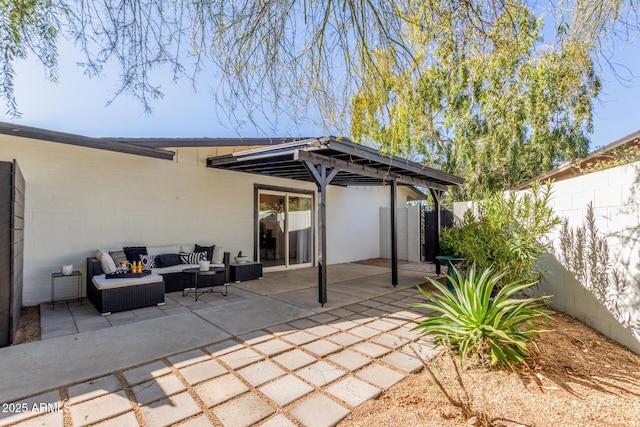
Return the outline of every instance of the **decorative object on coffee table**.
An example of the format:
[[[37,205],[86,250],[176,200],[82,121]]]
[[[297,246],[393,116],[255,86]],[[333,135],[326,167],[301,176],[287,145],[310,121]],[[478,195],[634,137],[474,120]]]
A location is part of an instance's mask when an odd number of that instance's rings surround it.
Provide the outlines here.
[[[243,256],[242,251],[239,251],[237,256],[233,258],[236,263],[246,263],[248,259],[248,257],[247,256]]]
[[[209,271],[210,266],[211,262],[207,260],[200,260],[199,263],[199,267],[200,271]]]
[[[248,262],[246,261],[242,263],[230,263],[230,281],[237,283],[241,281],[260,279],[263,277],[262,264],[263,263],[250,261]]]
[[[72,274],[73,270],[73,264],[69,264],[71,265],[62,265],[61,268],[61,273],[66,276],[68,276]]]

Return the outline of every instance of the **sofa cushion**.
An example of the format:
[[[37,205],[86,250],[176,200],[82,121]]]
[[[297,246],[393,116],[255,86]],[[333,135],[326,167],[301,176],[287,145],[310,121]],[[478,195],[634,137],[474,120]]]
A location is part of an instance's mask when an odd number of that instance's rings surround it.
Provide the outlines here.
[[[132,247],[124,247],[123,249],[126,255],[126,257],[128,261],[133,263],[134,261],[136,262],[140,261],[140,255],[147,255],[147,251],[146,246],[136,246]]]
[[[156,267],[156,262],[155,264],[156,256],[157,255],[140,255],[140,260],[144,269],[151,269]]]
[[[191,268],[195,268],[200,267],[196,264],[177,264],[179,265],[175,265],[167,267],[157,267],[151,270],[153,274],[158,274],[163,275],[161,274],[177,273],[181,272],[186,269]]]
[[[205,251],[206,253],[206,260],[212,261],[213,252],[214,252],[215,245],[207,246],[203,246],[196,244],[195,243],[195,247],[194,252],[201,252]]]
[[[181,264],[179,254],[174,253],[172,254],[161,254],[156,256],[156,267],[168,267]]]
[[[212,260],[212,264],[223,264],[224,262],[224,250],[221,246],[216,246],[213,251],[212,257],[211,262]]]
[[[181,252],[180,247],[180,245],[170,245],[166,246],[155,246],[147,247],[147,255],[156,255],[170,253],[177,253]]]
[[[102,275],[97,275],[92,277],[92,281],[98,290],[112,289],[115,288],[161,282],[163,281],[162,276],[155,274],[151,274],[141,277],[130,278],[114,279],[107,279],[103,273]]]
[[[97,250],[96,257],[100,262],[103,273],[112,273],[116,271],[116,266],[114,261],[110,254],[104,251]]]
[[[116,266],[117,266],[123,261],[128,261],[127,257],[124,251],[120,250],[115,250],[117,251],[110,251],[109,254],[113,260],[115,265]]]
[[[198,262],[202,260],[206,260],[206,252],[201,252],[187,253],[183,252],[181,253],[180,254],[180,259],[182,264],[198,264]]]

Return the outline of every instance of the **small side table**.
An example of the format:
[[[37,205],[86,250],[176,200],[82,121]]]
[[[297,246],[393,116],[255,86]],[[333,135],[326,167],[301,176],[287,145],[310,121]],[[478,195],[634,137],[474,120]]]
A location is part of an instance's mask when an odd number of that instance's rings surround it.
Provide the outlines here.
[[[71,274],[67,275],[57,272],[51,274],[51,299],[50,303],[52,307],[50,309],[54,309],[55,303],[55,280],[62,277],[70,277],[77,276],[78,295],[78,299],[82,305],[82,274],[79,270],[74,270]]]
[[[262,279],[263,276],[262,263],[258,262],[253,262],[249,261],[244,263],[240,263],[230,262],[230,281],[237,283],[241,281],[251,280],[258,279]]]
[[[195,301],[197,301],[199,296],[205,293],[210,292],[214,292],[214,286],[224,286],[224,291],[221,292],[223,296],[227,296],[227,284],[221,285],[215,285],[203,286],[203,288],[207,287],[211,288],[204,291],[198,291],[199,287],[198,284],[199,276],[209,275],[213,275],[224,272],[224,269],[217,267],[210,267],[209,270],[202,271],[198,268],[191,268],[183,270],[182,269],[182,273],[190,274],[194,276],[194,281],[192,282],[194,285],[193,290],[183,290],[183,297],[190,293],[194,293]]]

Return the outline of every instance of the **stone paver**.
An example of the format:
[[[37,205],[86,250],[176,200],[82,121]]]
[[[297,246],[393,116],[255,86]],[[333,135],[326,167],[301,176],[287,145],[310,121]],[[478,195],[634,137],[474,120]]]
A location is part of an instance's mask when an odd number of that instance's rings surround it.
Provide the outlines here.
[[[350,320],[344,319],[339,319],[330,323],[331,326],[343,331],[351,329],[359,326],[359,324]]]
[[[349,333],[360,337],[366,339],[368,339],[372,337],[381,333],[380,331],[375,329],[369,328],[366,326],[361,326],[350,329]]]
[[[385,354],[390,353],[391,349],[374,343],[368,342],[362,342],[351,347],[351,348],[371,357],[376,358],[380,357]]]
[[[380,359],[384,362],[405,372],[412,373],[419,372],[424,367],[421,361],[414,357],[398,351],[395,351]]]
[[[421,333],[417,331],[412,330],[413,326],[413,324],[408,325],[410,326],[404,326],[398,329],[391,331],[391,333],[407,339],[412,341],[415,340],[419,339],[421,337]]]
[[[246,343],[250,345],[258,344],[258,343],[272,339],[273,337],[272,335],[261,331],[254,331],[249,333],[237,336],[237,338]]]
[[[30,410],[36,405],[44,404],[61,405],[60,393],[56,390],[47,393],[43,393],[32,397],[13,402],[5,402],[14,405],[14,407],[2,407],[0,411],[0,426],[5,426],[23,420],[37,416],[40,413]],[[25,407],[29,409],[25,411],[21,410]]]
[[[330,326],[324,325],[319,325],[314,327],[306,329],[307,332],[311,333],[320,337],[325,337],[334,334],[339,331],[339,330]]]
[[[115,375],[109,375],[97,379],[75,385],[68,388],[69,403],[73,405],[73,404],[93,398],[115,391],[122,389],[122,385]]]
[[[259,390],[272,400],[282,407],[312,392],[314,388],[292,375],[288,375],[282,378],[281,378],[259,388]]]
[[[306,427],[322,427],[333,426],[350,414],[350,410],[334,401],[328,397],[322,394],[316,394],[303,401],[292,408],[288,413]]]
[[[318,337],[314,335],[308,333],[304,331],[299,331],[284,336],[281,338],[296,345],[301,345],[312,341],[317,339]]]
[[[83,426],[93,424],[99,421],[119,415],[132,409],[130,402],[124,391],[119,391],[109,394],[103,395],[94,399],[71,405],[70,410],[72,420],[74,426]]]
[[[296,424],[291,421],[283,415],[279,414],[264,423],[259,426],[262,427],[296,427]]]
[[[199,384],[194,387],[195,392],[208,407],[212,407],[248,391],[249,389],[242,381],[232,374],[228,374]]]
[[[331,341],[341,345],[347,347],[360,342],[363,341],[363,338],[344,332],[326,338]]]
[[[313,321],[309,319],[301,319],[287,323],[295,328],[300,330],[310,328],[317,326],[318,326],[318,322]]]
[[[143,383],[137,385],[132,388],[137,401],[141,404],[146,404],[172,395],[186,390],[186,388],[180,380],[174,375],[169,375],[164,377],[159,378]]]
[[[95,426],[104,427],[116,427],[131,426],[135,426],[139,425],[136,417],[133,412],[128,412],[121,415],[99,423],[95,424]]]
[[[327,355],[338,351],[342,349],[342,347],[329,341],[322,339],[320,339],[309,343],[302,346],[303,349],[317,355],[318,356],[322,357]]]
[[[272,357],[293,348],[290,344],[284,342],[278,339],[272,339],[252,346],[260,352],[270,357]]]
[[[171,370],[163,361],[157,361],[152,363],[147,364],[131,369],[124,371],[123,374],[125,378],[130,385],[134,385],[161,376],[168,374]]]
[[[56,412],[51,412],[32,418],[26,420],[17,425],[20,427],[38,427],[59,426],[63,426],[63,413],[61,410]]]
[[[350,371],[354,371],[370,363],[371,363],[371,359],[357,352],[347,349],[328,357],[328,360],[341,366]]]
[[[196,364],[180,369],[180,372],[189,384],[193,385],[198,383],[227,373],[227,369],[214,360],[207,360],[207,361]]]
[[[217,357],[221,356],[225,354],[233,352],[244,348],[243,345],[233,340],[227,340],[217,343],[205,348],[206,351],[213,355]]]
[[[203,414],[186,422],[182,424],[180,424],[180,427],[213,427],[214,425],[207,417],[207,416]]]
[[[386,390],[398,382],[405,378],[405,375],[383,366],[375,364],[373,364],[358,372],[356,376]]]
[[[252,385],[256,387],[269,381],[285,374],[285,372],[275,364],[273,362],[265,360],[241,369],[237,372]]]
[[[238,369],[256,362],[263,359],[263,356],[251,349],[247,348],[240,349],[241,350],[226,354],[219,357],[219,359],[233,369]]]
[[[310,364],[316,361],[316,358],[312,356],[305,352],[298,349],[295,349],[290,351],[283,353],[273,358],[273,360],[288,369],[294,371],[302,367]]]
[[[383,332],[387,332],[393,329],[397,329],[397,325],[383,320],[375,320],[372,322],[367,324],[366,326],[375,329],[379,330]]]
[[[225,427],[248,427],[273,414],[275,410],[271,405],[255,393],[248,393],[236,399],[223,404],[213,409],[213,411],[217,418],[222,422]]]
[[[372,342],[379,344],[392,349],[396,349],[408,343],[407,339],[390,333],[386,333],[379,336],[372,338]]]
[[[363,403],[371,399],[375,398],[381,393],[381,389],[373,386],[353,377],[349,377],[332,385],[325,391],[354,407],[358,406]]]
[[[209,355],[200,350],[193,350],[186,352],[182,353],[168,357],[167,359],[174,367],[179,369],[186,366],[204,361],[212,359]]]
[[[151,404],[142,406],[140,409],[148,426],[165,426],[173,424],[197,414],[201,412],[200,408],[197,404],[187,392],[181,393]]]
[[[345,375],[346,371],[331,365],[323,361],[320,361],[297,371],[296,374],[307,381],[319,387],[326,385]]]

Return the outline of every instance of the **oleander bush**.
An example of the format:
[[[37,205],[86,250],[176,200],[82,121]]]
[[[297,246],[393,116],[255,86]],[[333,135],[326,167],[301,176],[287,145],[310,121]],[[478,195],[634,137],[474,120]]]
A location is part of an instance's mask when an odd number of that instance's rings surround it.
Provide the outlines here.
[[[528,347],[534,336],[540,332],[550,314],[544,302],[550,297],[544,296],[526,297],[524,292],[538,283],[521,279],[505,282],[501,280],[508,274],[505,270],[497,271],[492,268],[479,268],[475,265],[470,265],[465,276],[455,269],[447,275],[453,286],[453,291],[449,290],[446,285],[429,278],[430,283],[439,291],[431,293],[419,287],[421,292],[430,302],[412,304],[413,307],[419,307],[434,311],[434,315],[418,322],[414,329],[419,331],[424,335],[433,337],[436,344],[443,345],[459,353],[461,364],[468,360],[475,364],[490,366],[500,364],[513,371],[515,365],[522,363],[529,354]]]
[[[544,184],[534,183],[530,190],[518,193],[489,192],[484,194],[474,207],[465,212],[461,224],[444,229],[440,240],[441,252],[446,255],[452,255],[465,258],[468,265],[475,264],[484,268],[492,266],[497,270],[505,272],[502,281],[507,282],[521,278],[529,281],[538,280],[540,271],[536,267],[537,259],[552,247],[547,237],[550,231],[562,223],[549,204],[552,193],[552,184],[548,182]]]

